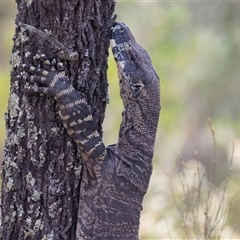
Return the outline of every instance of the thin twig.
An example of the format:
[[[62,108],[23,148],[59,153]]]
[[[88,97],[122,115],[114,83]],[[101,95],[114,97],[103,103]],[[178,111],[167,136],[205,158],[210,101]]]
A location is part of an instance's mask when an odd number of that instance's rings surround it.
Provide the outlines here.
[[[168,235],[170,240],[172,240],[172,238],[170,230],[166,219],[164,217],[164,220],[166,224],[168,231]]]

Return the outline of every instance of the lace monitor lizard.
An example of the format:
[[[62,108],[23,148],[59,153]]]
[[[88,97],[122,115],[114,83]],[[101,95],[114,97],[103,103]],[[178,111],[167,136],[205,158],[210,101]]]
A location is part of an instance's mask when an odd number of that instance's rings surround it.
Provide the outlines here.
[[[61,63],[55,69],[44,54],[38,55],[45,65],[44,69],[25,64],[20,67],[24,72],[19,77],[30,83],[29,90],[35,93],[40,93],[52,96],[59,102],[59,112],[64,126],[69,134],[74,140],[82,152],[83,170],[80,191],[80,198],[76,239],[94,239],[105,240],[110,239],[133,240],[138,239],[139,221],[143,198],[147,190],[152,170],[152,160],[157,127],[160,110],[160,90],[159,79],[151,63],[149,55],[142,47],[138,45],[128,27],[122,23],[115,23],[111,29],[111,46],[118,69],[118,73],[120,84],[120,93],[124,106],[118,140],[117,144],[105,147],[101,137],[96,129],[90,107],[85,100],[84,93],[75,90],[66,76]]]

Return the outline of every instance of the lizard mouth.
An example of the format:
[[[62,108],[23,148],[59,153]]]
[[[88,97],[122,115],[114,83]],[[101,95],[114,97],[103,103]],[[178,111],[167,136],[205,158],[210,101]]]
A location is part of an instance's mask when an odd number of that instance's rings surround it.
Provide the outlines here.
[[[123,75],[123,70],[119,62],[117,64],[118,74],[118,78],[121,79],[122,79]]]
[[[115,22],[112,28],[111,29],[111,37],[110,42],[111,46],[115,61],[117,62],[126,61],[129,57],[129,50],[130,52],[132,48],[131,43],[131,38],[127,30],[127,26],[124,24]]]
[[[113,54],[116,64],[117,62],[118,74],[119,79],[125,78],[123,79],[130,81],[131,81],[131,65],[132,67],[131,59],[132,53],[130,53],[134,50],[132,44],[134,45],[135,41],[128,27],[123,23],[118,23],[116,22],[111,29],[111,37],[110,42]]]

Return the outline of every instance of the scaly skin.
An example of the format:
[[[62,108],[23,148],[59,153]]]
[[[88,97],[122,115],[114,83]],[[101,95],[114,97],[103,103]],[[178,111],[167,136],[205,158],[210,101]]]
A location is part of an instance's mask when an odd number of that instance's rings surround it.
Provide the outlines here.
[[[55,69],[43,53],[40,57],[45,66],[43,70],[30,65],[23,65],[21,69],[34,75],[24,75],[20,76],[30,83],[34,83],[38,86],[29,86],[30,90],[35,93],[41,93],[53,96],[60,106],[59,110],[62,121],[69,134],[75,141],[82,152],[83,170],[80,191],[80,197],[76,238],[84,240],[91,239],[106,240],[110,239],[133,240],[138,239],[140,213],[142,208],[142,200],[147,190],[152,170],[152,160],[157,127],[160,110],[160,92],[159,79],[145,50],[137,44],[128,27],[122,23],[115,23],[111,31],[111,41],[112,49],[118,68],[122,101],[124,105],[123,118],[119,133],[118,143],[105,148],[92,117],[91,110],[86,101],[84,94],[74,89],[64,72],[61,63]]]
[[[23,28],[28,31],[36,34],[43,39],[51,43],[55,49],[57,53],[57,56],[62,60],[76,61],[80,58],[79,57],[78,53],[72,51],[67,48],[61,43],[50,35],[43,32],[30,25],[19,22],[19,26]]]

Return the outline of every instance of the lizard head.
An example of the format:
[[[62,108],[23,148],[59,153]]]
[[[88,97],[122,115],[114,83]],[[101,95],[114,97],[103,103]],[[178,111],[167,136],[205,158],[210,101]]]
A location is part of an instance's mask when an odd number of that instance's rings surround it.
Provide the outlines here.
[[[148,151],[150,156],[153,152],[153,148],[160,110],[160,86],[159,79],[148,54],[136,41],[128,27],[122,23],[114,23],[114,24],[111,30],[111,46],[114,57],[117,64],[120,83],[120,93],[124,106],[124,110],[122,115],[123,119],[120,129],[118,146],[126,146],[121,149],[129,148],[132,144],[132,146],[138,145],[137,149],[142,149],[142,151]],[[145,142],[143,143],[143,138]]]
[[[120,82],[120,86],[121,96],[124,104],[129,101],[136,101],[140,96],[145,95],[149,92],[154,91],[158,88],[159,84],[159,79],[153,66],[152,65],[151,60],[147,52],[139,45],[138,45],[129,28],[123,23],[115,22],[111,30],[111,42],[112,50],[118,69],[118,74]]]

